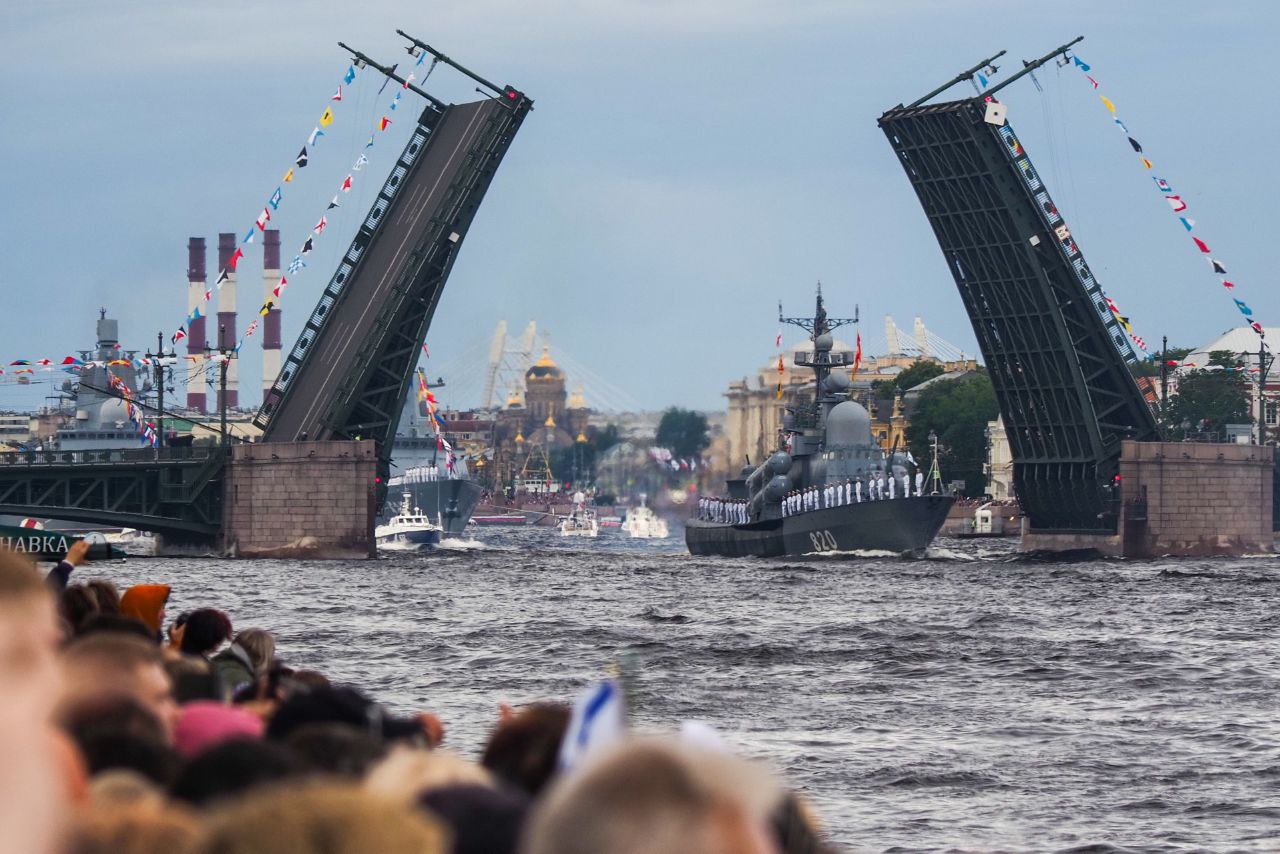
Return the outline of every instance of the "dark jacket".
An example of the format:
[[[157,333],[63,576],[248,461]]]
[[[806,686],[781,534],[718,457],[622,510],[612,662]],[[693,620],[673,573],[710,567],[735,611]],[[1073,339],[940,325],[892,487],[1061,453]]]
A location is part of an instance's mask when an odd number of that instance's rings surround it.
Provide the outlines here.
[[[241,688],[254,681],[254,673],[251,660],[244,649],[234,643],[210,659],[211,670],[220,680],[224,691],[229,695],[233,695]]]

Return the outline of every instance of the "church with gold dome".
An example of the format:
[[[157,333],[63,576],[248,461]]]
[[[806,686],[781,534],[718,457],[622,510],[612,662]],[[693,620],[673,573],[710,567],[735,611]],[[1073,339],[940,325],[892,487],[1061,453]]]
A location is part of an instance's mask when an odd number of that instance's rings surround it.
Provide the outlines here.
[[[493,434],[494,448],[504,456],[512,460],[536,447],[549,453],[554,449],[568,447],[579,441],[585,442],[590,412],[580,386],[569,394],[566,374],[551,356],[549,346],[544,346],[542,356],[528,368],[523,377],[522,386],[510,390],[505,407],[497,413]]]

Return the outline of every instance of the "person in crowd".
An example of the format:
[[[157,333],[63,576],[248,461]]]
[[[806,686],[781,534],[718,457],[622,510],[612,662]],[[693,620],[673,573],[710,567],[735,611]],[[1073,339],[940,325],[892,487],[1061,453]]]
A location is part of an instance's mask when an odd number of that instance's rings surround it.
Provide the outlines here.
[[[328,723],[348,725],[393,740],[420,740],[433,747],[443,742],[444,728],[439,718],[429,713],[423,713],[413,718],[400,718],[389,714],[381,707],[353,688],[326,686],[293,693],[286,698],[271,717],[266,730],[267,739],[284,741],[293,731],[307,724]]]
[[[59,670],[55,651],[61,637],[54,595],[31,561],[7,551],[0,551],[0,687],[0,793],[0,826],[3,830],[3,844],[8,850],[44,854],[54,852],[70,798],[59,772],[59,751],[51,735],[52,715],[59,696]]]
[[[312,724],[302,726],[293,731],[284,742],[285,746],[305,763],[312,772],[357,781],[363,779],[370,770],[386,756],[389,748],[384,740],[369,733],[344,724]]]
[[[72,543],[63,559],[56,564],[46,577],[46,584],[56,593],[60,593],[67,587],[71,575],[75,568],[81,565],[86,561],[90,543],[82,539]]]
[[[124,616],[136,619],[148,628],[157,642],[161,639],[161,631],[165,614],[165,610],[170,594],[170,586],[162,584],[142,584],[128,588],[120,598],[120,613]]]
[[[181,639],[178,647],[182,653],[207,659],[225,642],[232,636],[233,631],[230,619],[224,612],[211,608],[201,608],[191,612],[182,628]]]
[[[923,495],[924,474],[917,468],[915,475],[915,479],[916,495]]]
[[[517,854],[521,831],[530,805],[529,797],[521,792],[471,784],[457,784],[432,789],[419,796],[419,804],[448,827],[452,837],[452,854]]]
[[[59,705],[66,711],[83,702],[91,702],[103,697],[120,696],[130,697],[152,713],[160,723],[166,740],[170,740],[178,712],[169,677],[163,666],[163,655],[155,644],[120,633],[100,633],[74,641],[65,649],[61,662],[65,689]]]
[[[76,583],[67,585],[59,594],[58,605],[59,612],[69,631],[70,636],[78,635],[86,620],[100,613],[101,609],[97,595],[86,584]]]
[[[93,807],[77,818],[66,849],[75,854],[201,854],[205,849],[206,832],[203,821],[194,811],[154,798],[123,804],[111,803]]]
[[[168,786],[177,774],[181,761],[169,744],[170,737],[163,724],[152,711],[131,697],[124,695],[102,695],[87,698],[73,705],[65,706],[59,712],[59,723],[78,749],[85,762],[88,773],[93,777],[112,770],[129,770],[159,786]]]
[[[180,755],[186,758],[197,756],[215,745],[237,738],[260,739],[264,732],[264,724],[261,718],[242,709],[211,700],[198,700],[183,704],[174,731],[174,747]]]
[[[854,483],[854,489],[855,503],[861,503],[863,499],[863,482],[861,477],[859,474]]]
[[[91,579],[84,584],[94,595],[97,601],[99,612],[105,614],[120,614],[120,594],[115,584],[105,579]]]
[[[263,629],[251,628],[238,633],[230,646],[213,657],[210,662],[214,673],[218,676],[229,695],[234,695],[246,686],[265,676],[274,661],[275,641],[271,633]]]
[[[505,706],[499,723],[490,735],[481,757],[481,764],[507,785],[515,786],[534,798],[541,793],[555,774],[562,741],[573,713],[567,704],[552,702],[536,702],[515,711]]]
[[[226,740],[204,750],[186,763],[169,792],[176,799],[198,807],[208,806],[220,800],[243,796],[262,787],[287,781],[299,781],[307,775],[308,769],[302,761],[283,746],[253,738],[236,737]]]
[[[771,818],[782,801],[782,793],[764,772],[725,753],[664,741],[633,741],[611,750],[604,750],[576,772],[559,781],[535,807],[525,830],[522,850],[528,854],[645,854],[663,851],[709,854],[772,854],[777,851],[770,829]]]
[[[257,796],[232,802],[212,813],[208,822],[210,837],[207,850],[219,854],[274,854],[284,851],[297,854],[445,854],[449,851],[447,832],[441,823],[414,805],[382,797],[349,784],[317,783],[264,790]]]

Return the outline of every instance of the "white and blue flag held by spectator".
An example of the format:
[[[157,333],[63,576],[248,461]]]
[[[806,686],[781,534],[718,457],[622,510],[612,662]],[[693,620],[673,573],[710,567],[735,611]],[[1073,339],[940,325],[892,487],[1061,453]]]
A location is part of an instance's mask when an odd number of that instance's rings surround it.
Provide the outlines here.
[[[606,679],[590,686],[580,694],[574,705],[570,723],[562,743],[558,762],[562,769],[568,769],[580,763],[585,756],[599,749],[619,742],[625,737],[626,727],[625,705],[621,683],[614,679]]]

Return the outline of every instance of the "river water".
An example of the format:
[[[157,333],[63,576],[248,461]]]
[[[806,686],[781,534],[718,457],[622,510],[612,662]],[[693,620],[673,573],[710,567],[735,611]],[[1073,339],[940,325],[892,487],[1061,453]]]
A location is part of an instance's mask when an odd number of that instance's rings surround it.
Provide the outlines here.
[[[1274,558],[1038,563],[1015,560],[1011,545],[941,539],[929,558],[851,557],[777,561],[692,558],[680,540],[632,542],[609,530],[597,541],[567,541],[540,529],[481,529],[485,549],[427,555],[396,555],[365,563],[139,559],[89,569],[121,583],[164,582],[175,588],[168,612],[206,605],[227,609],[239,629],[258,625],[275,631],[283,660],[354,682],[399,710],[437,710],[447,721],[452,748],[474,755],[496,716],[498,703],[569,697],[620,660],[628,664],[634,724],[645,729],[671,728],[687,718],[708,721],[744,753],[767,762],[816,806],[833,840],[850,849],[1280,849],[1280,561]]]

